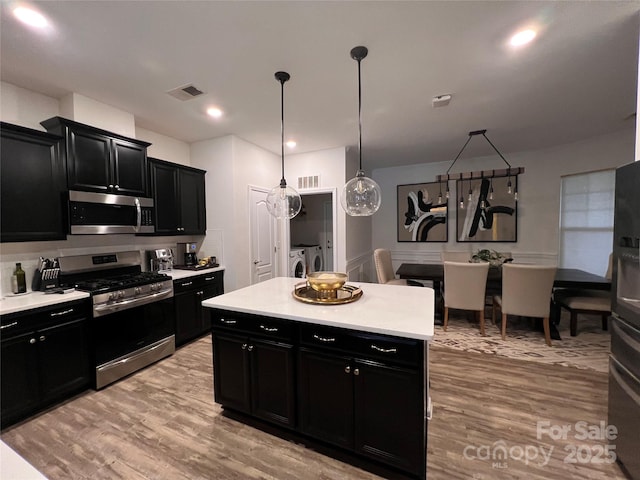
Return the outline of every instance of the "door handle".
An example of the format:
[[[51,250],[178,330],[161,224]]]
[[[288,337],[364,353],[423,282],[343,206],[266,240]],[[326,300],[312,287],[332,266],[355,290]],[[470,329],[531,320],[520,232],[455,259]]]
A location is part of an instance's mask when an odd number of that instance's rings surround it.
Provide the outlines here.
[[[259,264],[261,262],[258,260],[256,260],[252,263],[255,265]]]

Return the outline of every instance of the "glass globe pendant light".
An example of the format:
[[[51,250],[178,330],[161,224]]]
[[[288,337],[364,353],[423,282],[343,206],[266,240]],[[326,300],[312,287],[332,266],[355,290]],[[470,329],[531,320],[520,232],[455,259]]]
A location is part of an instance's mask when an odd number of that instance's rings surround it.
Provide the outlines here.
[[[381,204],[381,190],[378,184],[373,180],[366,176],[362,168],[362,118],[361,109],[362,105],[361,94],[361,70],[360,66],[361,62],[368,54],[368,49],[363,46],[353,47],[350,53],[351,57],[358,62],[358,110],[359,132],[359,168],[355,177],[346,183],[341,194],[341,204],[346,213],[351,216],[369,216],[374,214],[379,208]]]
[[[290,75],[286,72],[280,71],[275,73],[275,78],[281,83],[281,154],[282,176],[280,184],[272,189],[268,194],[266,200],[267,208],[270,214],[279,219],[290,219],[296,216],[301,210],[302,202],[300,195],[296,190],[288,186],[285,179],[284,166],[284,83],[290,79]]]

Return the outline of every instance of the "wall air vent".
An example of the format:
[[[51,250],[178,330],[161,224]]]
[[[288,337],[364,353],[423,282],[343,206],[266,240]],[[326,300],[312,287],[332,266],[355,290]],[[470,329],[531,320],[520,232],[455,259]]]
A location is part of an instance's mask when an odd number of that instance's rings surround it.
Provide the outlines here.
[[[166,92],[173,97],[179,100],[184,101],[188,100],[203,94],[204,92],[199,89],[192,84],[181,86]]]
[[[314,175],[312,176],[298,177],[298,189],[316,188],[320,188],[320,175]]]

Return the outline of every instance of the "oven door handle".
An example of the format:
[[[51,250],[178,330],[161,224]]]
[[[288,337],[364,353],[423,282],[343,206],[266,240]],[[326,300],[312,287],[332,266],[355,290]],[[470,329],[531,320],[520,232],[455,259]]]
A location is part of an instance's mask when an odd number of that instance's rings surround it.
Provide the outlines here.
[[[139,232],[141,225],[141,219],[142,215],[140,202],[139,198],[136,197],[134,200],[136,210],[137,218],[137,224],[134,228],[134,232]]]
[[[118,311],[125,307],[144,305],[161,299],[168,298],[173,296],[173,292],[172,289],[160,292],[148,296],[131,299],[115,303],[94,306],[94,316],[101,316],[109,313]]]

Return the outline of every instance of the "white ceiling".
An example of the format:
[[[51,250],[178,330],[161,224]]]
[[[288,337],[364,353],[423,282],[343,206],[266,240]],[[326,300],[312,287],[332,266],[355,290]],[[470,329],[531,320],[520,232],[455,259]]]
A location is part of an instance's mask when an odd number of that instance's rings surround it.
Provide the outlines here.
[[[470,130],[487,129],[487,135],[503,154],[570,142],[630,127],[636,108],[639,3],[634,1],[469,1],[288,2],[208,1],[55,1],[31,2],[50,20],[51,28],[40,35],[18,23],[8,11],[12,3],[1,1],[1,80],[57,98],[75,92],[134,114],[137,126],[189,142],[233,134],[276,153],[280,153],[280,87],[273,74],[280,69],[292,74],[285,86],[285,136],[297,139],[296,153],[357,144],[357,64],[348,54],[355,45],[367,46],[370,54],[362,62],[363,163],[366,171],[381,166],[452,160],[462,146]],[[540,28],[538,38],[528,47],[515,51],[505,46],[508,36],[520,27],[532,24]],[[182,102],[166,94],[168,90],[192,83],[207,94]],[[464,156],[492,154],[491,146],[480,139],[471,142]],[[452,93],[453,99],[448,107],[432,109],[432,96]],[[203,111],[211,104],[219,105],[227,114],[220,120],[209,119]]]

